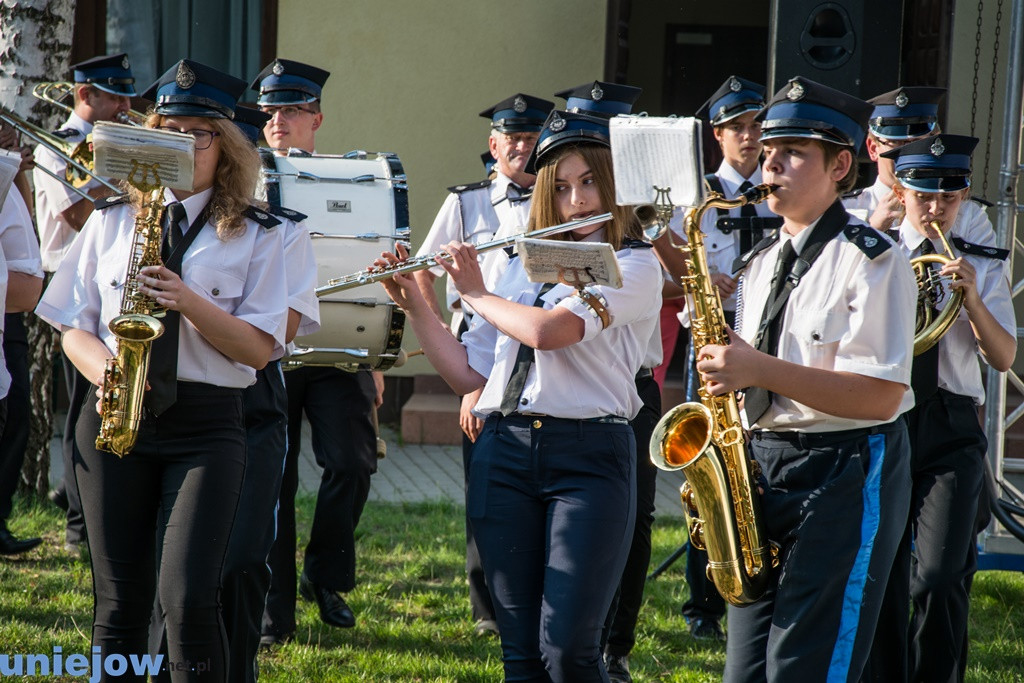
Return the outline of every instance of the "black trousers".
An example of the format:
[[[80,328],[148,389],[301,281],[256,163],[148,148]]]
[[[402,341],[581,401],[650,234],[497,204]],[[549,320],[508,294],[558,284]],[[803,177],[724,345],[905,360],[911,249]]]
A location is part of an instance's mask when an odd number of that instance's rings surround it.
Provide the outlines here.
[[[987,508],[980,508],[987,444],[973,399],[941,390],[906,413],[912,457],[912,487],[910,513],[901,545],[890,576],[869,663],[864,680],[900,683],[908,680],[932,683],[963,682],[967,662],[969,590],[977,565],[977,534],[987,523]]]
[[[84,404],[88,402],[90,410],[95,402],[89,398],[94,396],[95,386],[80,373],[63,352],[61,356],[69,402],[62,442],[62,451],[64,466],[64,477],[61,487],[67,497],[68,507],[66,515],[65,542],[75,544],[87,541],[87,533],[74,463],[77,461],[76,426]]]
[[[472,617],[474,621],[485,620],[495,620],[493,602],[487,584],[477,545],[468,511],[467,504],[465,517],[466,535],[466,568]],[[469,472],[474,444],[464,433],[462,439],[462,449],[465,483],[464,490],[467,503],[469,496]]]
[[[0,422],[0,528],[5,523],[12,511],[12,499],[17,488],[29,435],[29,389],[28,346],[22,314],[5,314],[3,338],[3,348],[6,365],[11,378],[11,384],[5,400],[7,417],[6,422]]]
[[[636,386],[643,403],[641,410],[631,423],[636,443],[636,483],[637,493],[636,520],[628,557],[621,579],[606,620],[603,640],[604,650],[615,656],[624,656],[629,654],[635,644],[636,630],[651,553],[651,530],[654,519],[657,469],[649,457],[648,447],[654,428],[661,416],[661,391],[652,374],[636,380]]]
[[[241,390],[179,381],[177,402],[158,418],[144,417],[135,448],[124,459],[94,448],[100,420],[91,403],[82,411],[77,427],[78,454],[75,466],[88,527],[94,591],[93,643],[105,654],[138,655],[147,652],[147,636],[155,590],[159,591],[168,646],[167,657],[171,681],[227,681],[228,646],[220,606],[221,575],[244,472],[245,450]],[[162,531],[158,582],[156,541]],[[137,680],[126,676],[111,680]]]
[[[820,433],[790,432],[755,432],[749,449],[761,468],[762,509],[769,538],[780,544],[780,565],[774,572],[764,599],[744,607],[728,606],[729,629],[724,682],[858,681],[867,660],[888,577],[904,530],[909,501],[909,446],[905,422],[899,418],[893,423],[865,429]]]
[[[288,634],[295,632],[296,577],[295,554],[296,550],[295,499],[298,483],[298,458],[301,442],[301,419],[304,411],[311,427],[313,451],[318,465],[324,468],[305,557],[304,571],[312,581],[327,589],[346,592],[354,588],[356,563],[354,533],[369,493],[371,474],[376,471],[376,432],[372,418],[375,390],[370,372],[349,373],[335,368],[303,367],[285,373],[288,402],[288,447],[281,489],[276,538],[269,559],[272,576],[262,628],[263,633]]]

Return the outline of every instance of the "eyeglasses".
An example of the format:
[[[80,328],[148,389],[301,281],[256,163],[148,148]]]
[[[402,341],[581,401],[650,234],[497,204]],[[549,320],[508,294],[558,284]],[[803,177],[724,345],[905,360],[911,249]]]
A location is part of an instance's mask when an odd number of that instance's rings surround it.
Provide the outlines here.
[[[316,112],[311,109],[290,105],[286,106],[264,106],[260,108],[261,111],[272,116],[279,112],[283,118],[290,119],[295,117],[302,113],[315,114]]]
[[[202,129],[194,129],[183,131],[177,128],[169,126],[160,126],[155,129],[170,132],[181,133],[190,135],[195,139],[195,150],[204,150],[210,147],[214,138],[220,135],[219,132]]]

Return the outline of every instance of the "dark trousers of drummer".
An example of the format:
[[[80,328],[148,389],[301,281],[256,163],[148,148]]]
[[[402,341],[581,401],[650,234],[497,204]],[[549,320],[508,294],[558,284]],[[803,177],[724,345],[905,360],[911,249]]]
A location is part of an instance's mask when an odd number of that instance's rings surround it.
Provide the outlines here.
[[[987,440],[980,425],[977,407],[972,398],[941,390],[920,402],[906,415],[911,442],[912,464],[912,493],[908,523],[889,582],[865,681],[900,683],[908,680],[940,683],[964,681],[967,660],[969,591],[977,565],[977,533],[988,524],[987,497],[982,495]],[[912,615],[906,608],[912,602]]]
[[[494,604],[501,640],[506,680],[581,683],[607,680],[601,660],[600,642],[603,625],[632,542],[636,508],[635,441],[630,425],[516,415],[505,417],[499,415],[487,418],[470,465],[469,511]]]
[[[762,508],[769,538],[780,544],[781,563],[764,598],[744,607],[729,606],[727,650],[724,680],[728,683],[766,681],[777,683],[793,681],[858,681],[867,659],[888,577],[904,528],[909,502],[909,446],[905,422],[901,418],[887,425],[836,432],[754,432],[749,451],[761,466]]]
[[[219,601],[221,576],[245,468],[245,442],[241,390],[179,381],[176,402],[158,418],[144,417],[134,449],[123,458],[94,448],[100,420],[91,403],[81,413],[76,429],[78,452],[76,471],[89,535],[94,591],[93,644],[102,648],[103,655],[138,656],[147,652],[147,638],[155,590],[159,591],[168,645],[166,664],[174,664],[171,681],[227,681],[228,648]],[[161,523],[163,535],[158,577],[156,540]],[[146,680],[127,675],[109,680]]]
[[[324,469],[318,492],[309,542],[305,554],[304,572],[313,583],[320,587],[344,593],[354,589],[356,581],[355,531],[369,493],[371,475],[377,468],[376,433],[372,416],[375,394],[372,377],[367,371],[352,373],[330,367],[303,367],[284,373],[288,400],[288,444],[277,519],[277,532],[269,560],[272,576],[262,628],[264,634],[291,635],[296,629],[295,613],[297,585],[295,499],[298,486],[298,462],[303,411],[310,424],[315,461]]]

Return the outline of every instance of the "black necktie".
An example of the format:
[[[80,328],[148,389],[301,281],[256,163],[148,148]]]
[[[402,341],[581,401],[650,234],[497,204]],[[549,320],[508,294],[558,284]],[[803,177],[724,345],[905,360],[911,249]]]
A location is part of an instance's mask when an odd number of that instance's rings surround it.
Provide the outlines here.
[[[160,338],[154,341],[151,347],[149,371],[147,377],[150,387],[144,403],[154,415],[159,416],[176,401],[178,341],[180,315],[177,311],[167,310],[163,317],[164,331]],[[174,249],[184,238],[180,223],[186,219],[185,209],[180,202],[173,202],[167,207],[162,220],[163,231],[162,258],[166,267],[180,274],[180,258],[171,259]]]
[[[505,389],[500,406],[500,412],[506,416],[517,411],[519,404],[520,398],[524,390],[530,368],[535,358],[535,349],[521,342],[520,346],[511,375]],[[537,307],[543,307],[542,297],[554,287],[554,283],[544,283],[533,304]]]
[[[506,195],[511,202],[519,202],[524,201],[530,198],[532,194],[532,188],[523,188],[514,183],[509,183],[506,189]]]
[[[915,400],[919,403],[934,394],[938,389],[939,345],[941,341],[935,344],[930,348],[914,358],[912,368],[911,385],[915,395]],[[920,245],[921,256],[936,253],[930,240],[926,238]],[[932,312],[933,318],[940,313],[933,307]],[[931,264],[923,265],[927,270],[931,270]],[[926,301],[923,305],[928,305]]]
[[[750,227],[749,221],[744,228],[739,231],[740,247],[740,254],[746,253],[751,247],[762,239],[762,230],[757,230],[756,234]],[[749,219],[757,216],[756,206],[752,203],[748,203],[741,207],[740,216]],[[754,187],[749,181],[744,181],[738,188],[739,195]]]
[[[770,312],[783,291],[785,283],[791,271],[797,256],[791,240],[787,240],[783,245],[777,262],[771,285],[771,291],[765,305],[761,319],[762,325],[754,344],[757,350],[773,356],[777,354],[783,316],[782,312],[770,317]],[[754,386],[747,389],[744,400],[744,407],[750,424],[756,422],[767,410],[770,405],[772,394],[764,388]]]

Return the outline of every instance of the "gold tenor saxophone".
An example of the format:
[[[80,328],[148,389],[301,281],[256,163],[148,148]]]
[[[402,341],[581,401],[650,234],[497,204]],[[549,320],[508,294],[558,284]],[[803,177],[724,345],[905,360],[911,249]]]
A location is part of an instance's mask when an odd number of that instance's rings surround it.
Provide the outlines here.
[[[145,199],[135,219],[130,258],[124,284],[120,314],[107,325],[117,340],[117,354],[107,361],[104,372],[101,403],[101,426],[95,443],[96,449],[110,451],[123,458],[135,445],[142,414],[143,401],[149,365],[151,342],[163,334],[164,326],[157,318],[166,312],[154,300],[139,291],[138,274],[142,267],[161,264],[161,220],[165,209],[163,205],[163,187],[149,187],[145,192]]]
[[[686,480],[680,491],[691,543],[708,552],[707,574],[723,598],[733,605],[742,606],[756,601],[764,594],[771,569],[778,564],[778,547],[767,540],[755,482],[759,469],[747,452],[737,401],[733,392],[720,396],[711,396],[702,385],[698,392],[700,402],[686,402],[672,409],[657,423],[650,442],[650,456],[655,465],[664,470],[682,470]],[[688,242],[688,274],[681,282],[688,292],[692,347],[697,350],[708,344],[728,344],[724,314],[717,288],[712,284],[700,224],[705,211],[711,208],[731,208],[762,201],[775,189],[770,185],[758,185],[732,201],[712,192],[700,207],[688,211],[684,219],[684,228]]]
[[[964,289],[953,289],[946,305],[936,314],[936,306],[944,297],[941,280],[935,271],[929,268],[929,264],[936,263],[940,269],[957,258],[945,236],[939,221],[933,221],[928,225],[937,232],[945,250],[945,254],[926,254],[911,259],[911,265],[914,271],[918,287],[918,299],[914,345],[914,356],[919,355],[934,346],[949,330],[957,319],[963,303]],[[958,279],[954,274],[953,279]]]

